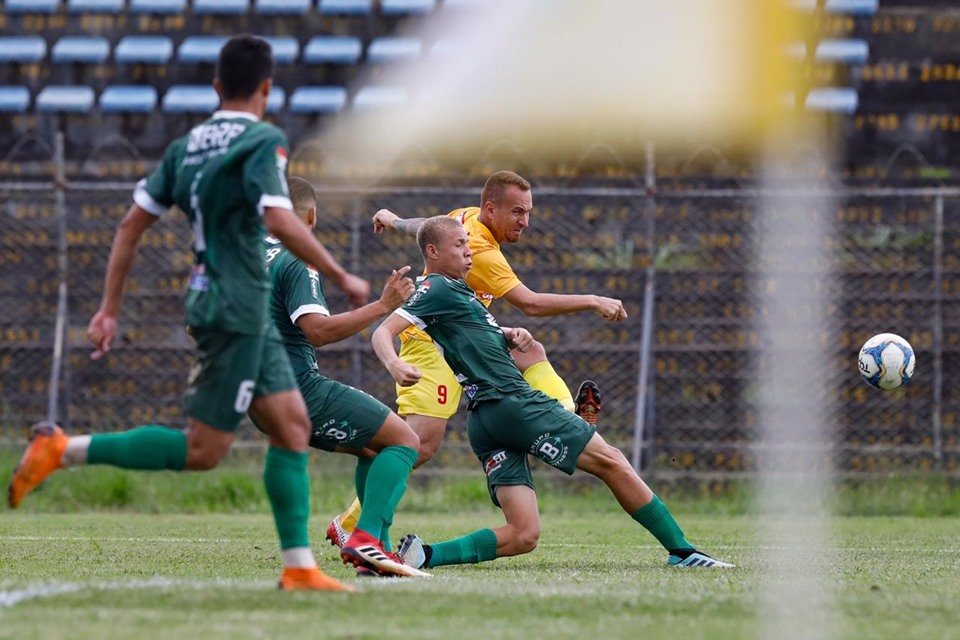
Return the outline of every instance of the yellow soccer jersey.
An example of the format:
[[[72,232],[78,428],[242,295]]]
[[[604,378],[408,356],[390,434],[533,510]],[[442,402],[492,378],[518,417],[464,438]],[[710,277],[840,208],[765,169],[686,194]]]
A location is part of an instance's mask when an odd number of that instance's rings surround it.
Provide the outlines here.
[[[473,254],[473,263],[464,280],[484,305],[489,307],[492,302],[505,294],[521,283],[500,249],[500,245],[494,238],[491,231],[479,221],[480,207],[468,207],[455,210],[446,215],[458,219],[463,225],[467,233],[469,246]],[[416,339],[431,341],[430,337],[420,329],[412,326],[401,333],[401,340]]]

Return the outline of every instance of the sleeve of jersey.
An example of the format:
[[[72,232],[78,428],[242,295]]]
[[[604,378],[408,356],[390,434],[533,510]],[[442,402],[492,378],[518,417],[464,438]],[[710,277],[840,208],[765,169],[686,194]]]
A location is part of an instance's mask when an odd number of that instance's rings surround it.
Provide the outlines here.
[[[474,254],[472,267],[467,278],[467,284],[475,291],[484,291],[492,294],[495,298],[499,298],[520,284],[521,280],[517,276],[501,251],[492,249]]]
[[[284,275],[284,301],[285,309],[292,323],[296,324],[297,320],[302,316],[315,313],[326,316],[330,315],[322,289],[319,273],[315,270],[298,261],[288,266]]]
[[[157,216],[161,216],[168,211],[173,204],[173,187],[175,168],[175,155],[171,144],[166,150],[162,160],[151,174],[138,182],[134,191],[133,198],[135,203],[148,212]]]
[[[420,283],[414,293],[403,306],[393,312],[400,316],[423,331],[432,319],[441,316],[450,310],[450,294],[445,282],[441,278],[426,280]]]
[[[286,171],[289,154],[288,146],[285,136],[279,131],[275,131],[272,135],[266,136],[251,154],[244,165],[243,185],[245,194],[249,201],[255,204],[259,214],[262,216],[266,207],[280,207],[292,210],[286,176]]]

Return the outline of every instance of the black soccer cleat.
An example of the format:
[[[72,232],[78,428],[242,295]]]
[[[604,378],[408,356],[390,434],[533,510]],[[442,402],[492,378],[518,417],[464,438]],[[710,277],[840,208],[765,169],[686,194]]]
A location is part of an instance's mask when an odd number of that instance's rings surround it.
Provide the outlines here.
[[[575,399],[575,413],[592,426],[596,426],[602,407],[600,390],[597,384],[591,380],[584,380],[580,386]]]

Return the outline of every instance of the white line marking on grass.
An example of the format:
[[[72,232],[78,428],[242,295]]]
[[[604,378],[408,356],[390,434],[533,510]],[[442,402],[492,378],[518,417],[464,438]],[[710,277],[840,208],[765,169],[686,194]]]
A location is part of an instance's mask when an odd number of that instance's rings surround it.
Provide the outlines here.
[[[98,541],[138,542],[201,543],[232,543],[240,541],[227,538],[204,538],[168,537],[116,537],[95,535],[85,536],[46,536],[24,535],[9,536],[3,535],[0,539],[18,541]],[[254,544],[261,544],[257,540]]]
[[[228,580],[224,579],[201,581],[195,581],[162,577],[157,577],[145,580],[69,583],[50,583],[34,585],[21,589],[0,590],[0,607],[10,608],[25,601],[42,598],[47,598],[70,593],[124,589],[169,588],[174,587],[203,588],[212,587],[249,588],[264,589],[267,583],[260,582]]]

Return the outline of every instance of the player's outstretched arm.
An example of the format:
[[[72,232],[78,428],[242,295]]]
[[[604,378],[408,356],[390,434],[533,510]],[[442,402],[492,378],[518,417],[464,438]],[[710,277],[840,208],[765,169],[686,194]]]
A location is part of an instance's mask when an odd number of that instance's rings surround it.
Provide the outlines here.
[[[282,207],[264,207],[264,221],[270,234],[277,238],[296,256],[314,266],[347,295],[352,306],[357,307],[365,304],[369,298],[370,286],[367,281],[348,272],[337,261],[312,233],[309,227],[292,212]]]
[[[420,380],[422,375],[418,368],[405,362],[399,358],[394,343],[394,338],[407,328],[411,326],[411,322],[397,314],[391,314],[374,332],[372,339],[373,348],[377,356],[399,386],[411,386]]]
[[[117,317],[120,310],[123,290],[135,257],[138,244],[142,234],[159,218],[134,203],[119,224],[112,244],[104,284],[101,306],[88,325],[88,337],[97,349],[91,354],[91,359],[99,359],[109,351],[117,331]]]
[[[385,285],[380,298],[376,301],[349,312],[328,316],[317,313],[309,313],[302,316],[297,320],[297,324],[312,344],[317,347],[340,341],[361,331],[376,320],[400,307],[414,291],[413,281],[406,275],[411,267],[405,266],[398,270],[394,270]]]
[[[532,317],[552,316],[587,311],[594,311],[608,321],[619,322],[627,319],[627,314],[621,300],[593,295],[540,293],[533,291],[521,283],[516,286],[502,296],[506,300],[526,315]]]
[[[373,216],[374,234],[381,234],[387,228],[391,228],[408,234],[415,237],[420,227],[427,218],[415,218],[405,219],[401,218],[387,209],[381,209]]]

